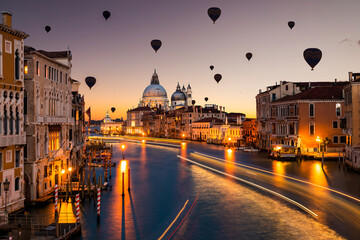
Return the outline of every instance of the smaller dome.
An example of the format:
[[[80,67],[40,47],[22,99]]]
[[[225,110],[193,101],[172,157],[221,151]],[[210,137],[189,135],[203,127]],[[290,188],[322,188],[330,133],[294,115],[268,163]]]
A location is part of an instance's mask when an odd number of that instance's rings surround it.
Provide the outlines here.
[[[173,93],[171,97],[171,101],[186,101],[186,97],[184,93],[180,91],[177,91]]]

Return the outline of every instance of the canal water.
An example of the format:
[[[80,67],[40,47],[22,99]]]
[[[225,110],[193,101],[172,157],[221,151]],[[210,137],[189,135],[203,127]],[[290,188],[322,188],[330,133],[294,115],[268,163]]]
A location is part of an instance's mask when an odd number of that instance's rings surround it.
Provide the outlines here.
[[[101,215],[100,222],[97,222],[96,211],[93,201],[82,204],[82,239],[158,239],[171,223],[187,200],[193,201],[198,193],[199,195],[195,206],[175,235],[173,239],[337,239],[341,237],[335,232],[306,214],[283,203],[264,193],[249,188],[231,179],[209,171],[180,159],[176,155],[187,155],[186,145],[182,149],[133,143],[126,143],[125,157],[131,169],[131,189],[130,193],[126,189],[124,198],[122,197],[121,178],[121,167],[122,153],[117,143],[113,145],[113,161],[118,164],[112,169],[111,190],[101,192]],[[96,175],[103,174],[103,170],[98,167]]]

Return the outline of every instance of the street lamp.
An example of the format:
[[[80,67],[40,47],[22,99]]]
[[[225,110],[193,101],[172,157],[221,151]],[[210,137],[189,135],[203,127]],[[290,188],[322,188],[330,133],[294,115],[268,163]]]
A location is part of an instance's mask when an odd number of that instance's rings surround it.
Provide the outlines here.
[[[6,179],[4,183],[3,182],[5,194],[6,195],[5,198],[5,215],[7,212],[7,193],[9,189],[9,185],[10,183],[6,177]]]
[[[126,147],[123,143],[121,146],[122,151],[123,159],[125,159],[124,156],[124,151]]]
[[[316,140],[318,143],[318,147],[319,145],[318,150],[318,154],[320,151],[320,144],[321,140],[319,136],[317,136]]]

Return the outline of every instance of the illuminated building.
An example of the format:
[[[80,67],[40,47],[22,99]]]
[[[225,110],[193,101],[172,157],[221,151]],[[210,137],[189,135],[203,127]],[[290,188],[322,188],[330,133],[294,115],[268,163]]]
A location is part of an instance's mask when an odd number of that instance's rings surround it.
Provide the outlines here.
[[[41,50],[37,50],[31,47],[25,46],[25,62],[28,67],[28,71],[25,75],[25,129],[27,133],[25,151],[25,177],[26,199],[32,201],[51,193],[54,189],[55,184],[60,185],[65,178],[61,176],[61,169],[67,169],[73,164],[70,162],[77,163],[74,159],[81,149],[82,135],[81,119],[79,118],[83,115],[82,104],[83,100],[77,92],[77,86],[78,82],[70,79],[71,69],[71,61],[72,57],[70,51],[58,51],[50,52]]]
[[[0,182],[1,189],[0,194],[0,211],[4,212],[5,208],[5,193],[3,189],[3,184],[6,180],[11,183],[9,185],[9,190],[7,194],[7,211],[10,212],[20,209],[24,206],[24,201],[25,191],[23,183],[24,179],[24,145],[26,142],[26,135],[24,129],[24,74],[23,76],[24,68],[24,44],[23,40],[28,36],[27,34],[12,28],[12,14],[8,12],[2,12],[3,21],[0,25],[0,113]]]

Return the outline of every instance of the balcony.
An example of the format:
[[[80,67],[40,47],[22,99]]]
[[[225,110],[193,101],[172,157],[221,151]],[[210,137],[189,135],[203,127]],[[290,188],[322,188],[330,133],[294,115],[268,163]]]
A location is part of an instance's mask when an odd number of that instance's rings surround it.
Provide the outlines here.
[[[37,123],[41,123],[58,124],[64,124],[68,123],[69,124],[73,124],[75,123],[73,118],[69,117],[61,116],[43,116],[37,115],[36,118]]]
[[[2,147],[14,145],[21,145],[26,143],[26,136],[25,134],[23,135],[2,135],[0,138],[0,147]]]

